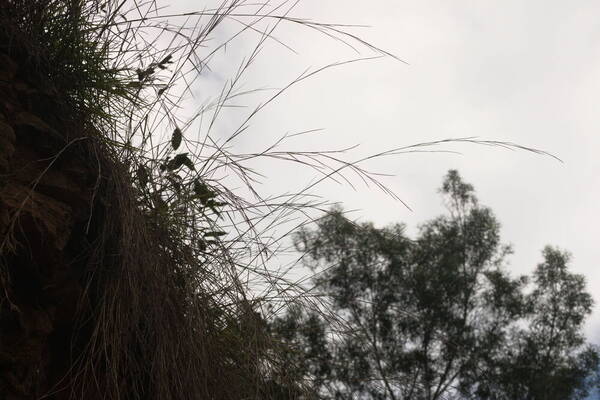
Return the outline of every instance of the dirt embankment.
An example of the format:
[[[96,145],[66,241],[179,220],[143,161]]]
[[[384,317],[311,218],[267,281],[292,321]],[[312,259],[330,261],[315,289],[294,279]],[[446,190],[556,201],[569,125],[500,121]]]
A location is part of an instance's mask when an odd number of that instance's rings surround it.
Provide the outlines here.
[[[79,311],[88,306],[82,302],[84,289],[82,277],[89,242],[93,240],[96,218],[93,197],[98,175],[88,160],[84,160],[80,145],[85,139],[78,137],[75,124],[66,122],[52,105],[52,93],[45,93],[21,76],[21,65],[6,54],[0,53],[0,317],[0,399],[36,399],[42,395],[56,391],[47,398],[67,398],[71,393],[60,392],[61,382],[82,346],[73,335],[75,326],[85,326],[85,321],[78,321],[76,315],[85,315]]]

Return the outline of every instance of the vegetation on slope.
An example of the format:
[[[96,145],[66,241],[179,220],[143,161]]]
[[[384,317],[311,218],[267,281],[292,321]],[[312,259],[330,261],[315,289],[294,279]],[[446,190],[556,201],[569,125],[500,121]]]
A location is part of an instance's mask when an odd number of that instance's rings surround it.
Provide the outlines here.
[[[182,133],[174,121],[170,143],[151,143],[149,118],[173,118],[170,111],[156,115],[166,91],[153,83],[157,75],[173,63],[173,46],[161,55],[149,44],[140,50],[132,37],[142,29],[128,22],[122,3],[111,1],[56,0],[52,1],[8,0],[0,9],[0,158],[1,162],[0,201],[0,397],[8,399],[54,398],[119,399],[231,399],[280,397],[282,388],[293,398],[296,384],[285,382],[261,319],[238,276],[236,261],[220,238],[224,234],[215,224],[225,205],[217,188],[205,181],[188,155],[181,151]],[[202,41],[232,7],[216,9],[205,27],[193,40]],[[148,5],[134,8],[135,12],[151,9]],[[133,68],[131,58],[139,62]]]

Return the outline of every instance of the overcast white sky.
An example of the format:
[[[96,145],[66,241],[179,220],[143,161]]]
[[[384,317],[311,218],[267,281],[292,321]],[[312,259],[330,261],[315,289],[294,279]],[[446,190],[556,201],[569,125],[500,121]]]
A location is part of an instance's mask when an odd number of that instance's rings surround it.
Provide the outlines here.
[[[474,185],[482,203],[491,207],[501,222],[504,241],[515,245],[510,267],[515,273],[529,273],[541,259],[540,250],[548,243],[573,252],[572,270],[585,275],[596,301],[600,303],[600,216],[600,165],[597,152],[600,146],[600,2],[581,0],[575,2],[539,0],[472,1],[334,0],[303,0],[291,15],[323,22],[370,25],[352,32],[407,61],[409,66],[388,58],[355,64],[326,71],[287,92],[254,120],[250,133],[232,143],[238,151],[258,150],[286,132],[323,127],[324,133],[293,139],[289,147],[317,149],[337,148],[360,143],[358,156],[425,141],[475,136],[482,139],[508,141],[549,151],[564,160],[562,164],[548,157],[465,144],[443,147],[463,154],[414,154],[391,157],[368,165],[375,170],[396,175],[383,181],[411,206],[412,212],[386,195],[358,184],[357,190],[331,183],[320,186],[317,192],[332,201],[342,201],[347,209],[358,209],[352,217],[382,225],[394,222],[406,222],[413,233],[418,224],[444,211],[436,191],[448,169],[457,168],[466,180]],[[274,35],[296,50],[297,55],[271,40],[244,79],[245,88],[280,87],[308,68],[357,57],[355,52],[335,41],[300,26],[281,24]],[[314,175],[286,164],[262,165],[267,176],[262,187],[267,194],[298,190]],[[248,34],[228,49],[228,56],[215,61],[212,72],[203,77],[206,87],[227,78],[228,68],[236,68],[238,60],[257,38]],[[598,306],[586,329],[590,339],[600,344],[600,314]],[[235,117],[221,119],[222,129],[235,125]]]

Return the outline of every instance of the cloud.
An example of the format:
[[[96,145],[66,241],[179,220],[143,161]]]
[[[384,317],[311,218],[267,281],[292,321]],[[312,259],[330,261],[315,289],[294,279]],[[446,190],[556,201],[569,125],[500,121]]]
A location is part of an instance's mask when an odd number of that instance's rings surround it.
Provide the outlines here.
[[[495,211],[503,225],[503,238],[516,247],[511,266],[515,273],[529,273],[541,259],[540,251],[545,244],[557,245],[574,253],[573,270],[586,275],[591,293],[600,293],[600,246],[596,245],[600,232],[600,167],[596,149],[600,148],[598,101],[600,90],[600,25],[596,24],[600,3],[589,1],[572,2],[552,1],[392,1],[385,0],[369,2],[305,0],[293,14],[325,22],[369,24],[372,28],[350,30],[408,61],[410,66],[389,59],[353,64],[326,71],[292,89],[253,119],[251,129],[232,144],[242,151],[263,147],[288,131],[323,128],[327,133],[289,142],[301,148],[325,149],[361,143],[356,156],[419,142],[452,137],[478,136],[487,139],[506,140],[550,151],[565,160],[564,164],[530,154],[466,145],[446,147],[464,154],[422,154],[403,155],[369,163],[373,169],[397,175],[384,181],[414,209],[413,213],[380,192],[368,190],[357,181],[357,191],[331,183],[319,186],[319,194],[361,210],[362,220],[373,220],[380,224],[403,221],[412,226],[442,211],[435,191],[448,168],[456,168],[475,186],[483,202]],[[276,31],[277,38],[295,49],[297,55],[274,41],[269,40],[244,79],[247,88],[281,87],[308,68],[358,56],[352,49],[311,30],[294,24],[282,24]],[[311,179],[311,174],[292,165],[270,168],[265,164],[267,176],[262,190],[275,192],[298,189]],[[228,49],[233,60],[252,46],[257,37],[249,34],[238,46]],[[600,328],[600,313],[595,312],[587,331],[595,339]],[[225,57],[216,66],[218,71],[227,62]]]

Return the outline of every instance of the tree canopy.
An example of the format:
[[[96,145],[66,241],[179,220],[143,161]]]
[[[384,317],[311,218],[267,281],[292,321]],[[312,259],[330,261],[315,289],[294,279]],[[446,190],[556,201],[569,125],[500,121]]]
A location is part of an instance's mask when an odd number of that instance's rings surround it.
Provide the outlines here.
[[[414,400],[461,399],[549,400],[584,399],[595,383],[594,374],[600,364],[597,348],[585,343],[581,328],[592,307],[592,298],[586,291],[584,278],[568,271],[569,253],[547,246],[542,253],[543,259],[531,276],[511,276],[504,266],[512,249],[501,241],[499,223],[491,209],[480,204],[471,185],[463,181],[457,171],[450,170],[440,190],[448,213],[421,224],[416,239],[409,238],[402,223],[379,229],[370,223],[357,224],[347,219],[341,209],[334,209],[317,223],[316,229],[304,229],[297,233],[295,243],[304,256],[305,263],[314,271],[314,287],[337,315],[337,321],[331,321],[326,314],[292,307],[270,326],[291,349],[289,356],[299,367],[297,373],[312,380],[315,391],[327,399],[409,399]]]

